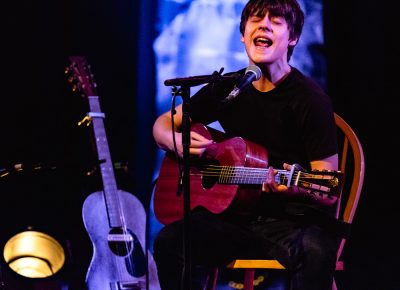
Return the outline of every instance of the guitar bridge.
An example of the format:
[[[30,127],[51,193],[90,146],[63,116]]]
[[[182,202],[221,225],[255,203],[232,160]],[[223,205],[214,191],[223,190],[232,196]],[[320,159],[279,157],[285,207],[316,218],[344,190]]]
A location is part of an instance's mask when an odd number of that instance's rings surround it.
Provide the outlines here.
[[[133,241],[133,237],[129,234],[109,234],[107,238],[109,242],[131,242]]]

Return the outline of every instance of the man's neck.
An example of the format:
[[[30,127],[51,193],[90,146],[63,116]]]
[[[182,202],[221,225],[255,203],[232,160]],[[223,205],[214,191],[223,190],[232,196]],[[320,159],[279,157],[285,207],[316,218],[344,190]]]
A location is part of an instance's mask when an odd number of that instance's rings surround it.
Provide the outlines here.
[[[270,66],[266,67],[261,67],[262,73],[261,78],[257,81],[253,82],[254,87],[258,90],[262,92],[266,92],[271,90],[275,88],[277,86],[288,76],[291,71],[291,66],[286,63],[287,64],[281,67],[275,67],[275,68]]]

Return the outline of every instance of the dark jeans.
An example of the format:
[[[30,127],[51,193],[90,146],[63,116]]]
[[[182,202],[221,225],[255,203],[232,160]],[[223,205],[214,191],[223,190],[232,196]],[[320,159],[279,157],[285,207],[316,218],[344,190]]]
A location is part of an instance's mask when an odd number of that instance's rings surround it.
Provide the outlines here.
[[[279,220],[262,218],[241,222],[228,220],[220,216],[214,215],[206,211],[201,210],[192,213],[190,220],[191,255],[193,265],[191,279],[192,283],[191,290],[199,290],[203,289],[202,281],[198,279],[197,270],[201,268],[206,268],[219,265],[224,267],[233,260],[239,258],[258,259],[274,257],[286,267],[289,278],[290,290],[332,290],[333,274],[335,269],[336,253],[339,240],[335,237],[316,226],[302,224],[290,219]],[[154,256],[157,266],[160,285],[162,290],[180,290],[182,285],[182,271],[184,263],[183,246],[183,222],[179,221],[166,226],[159,232],[154,245]]]

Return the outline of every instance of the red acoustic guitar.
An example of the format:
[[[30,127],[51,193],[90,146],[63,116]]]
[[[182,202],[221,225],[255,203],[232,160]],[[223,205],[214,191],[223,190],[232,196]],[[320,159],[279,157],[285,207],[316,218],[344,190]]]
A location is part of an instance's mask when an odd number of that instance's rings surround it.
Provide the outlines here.
[[[223,133],[200,124],[192,124],[191,130],[217,142],[208,147],[201,157],[192,157],[190,168],[190,208],[193,209],[200,206],[216,214],[229,210],[241,214],[245,213],[253,207],[262,194],[261,187],[267,176],[268,158],[268,151],[263,147],[240,137],[226,138]],[[154,193],[154,211],[158,220],[165,225],[183,218],[183,193],[180,187],[181,175],[180,165],[174,154],[167,152],[162,162]],[[279,170],[276,179],[277,184],[294,185],[319,192],[321,199],[339,195],[342,188],[344,175],[339,171],[315,171],[307,172],[294,165],[291,171]]]

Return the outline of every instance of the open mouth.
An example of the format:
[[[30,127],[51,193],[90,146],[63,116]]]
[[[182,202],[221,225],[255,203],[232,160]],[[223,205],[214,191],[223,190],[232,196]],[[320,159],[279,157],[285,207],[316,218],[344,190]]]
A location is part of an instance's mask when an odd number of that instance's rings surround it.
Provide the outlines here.
[[[268,47],[272,45],[272,40],[268,38],[260,37],[256,37],[254,40],[254,44],[257,46]]]

